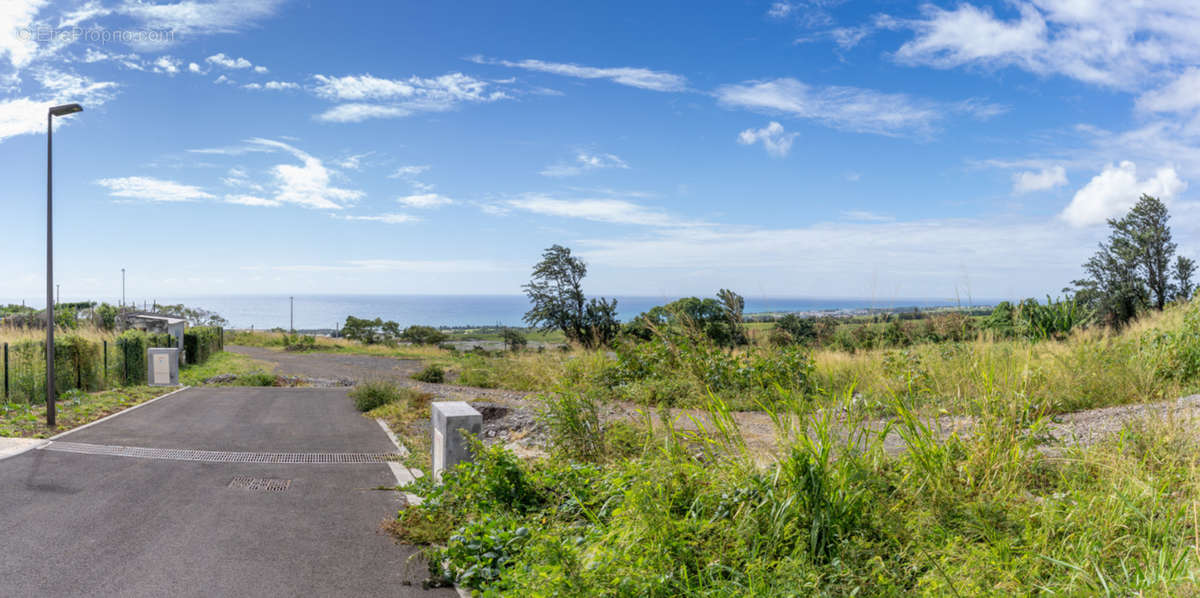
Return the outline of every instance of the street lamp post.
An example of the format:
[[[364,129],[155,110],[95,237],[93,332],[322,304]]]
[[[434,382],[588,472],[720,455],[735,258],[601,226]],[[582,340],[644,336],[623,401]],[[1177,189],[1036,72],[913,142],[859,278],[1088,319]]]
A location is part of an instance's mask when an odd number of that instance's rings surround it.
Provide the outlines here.
[[[55,325],[54,314],[53,250],[52,167],[52,119],[56,116],[63,116],[82,111],[80,104],[72,103],[52,107],[48,109],[47,124],[47,259],[47,293],[46,302],[47,306],[46,367],[47,380],[46,385],[47,400],[46,411],[46,425],[53,429],[56,425],[56,410],[55,401],[56,397],[54,375],[54,329]]]

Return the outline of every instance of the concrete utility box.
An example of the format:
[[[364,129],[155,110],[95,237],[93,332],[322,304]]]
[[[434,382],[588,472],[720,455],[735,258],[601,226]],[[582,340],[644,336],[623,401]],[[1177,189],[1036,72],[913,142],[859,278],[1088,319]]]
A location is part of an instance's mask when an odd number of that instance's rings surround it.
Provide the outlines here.
[[[465,402],[456,401],[452,402],[431,402],[432,435],[432,472],[435,480],[440,482],[443,470],[453,467],[461,462],[473,460],[463,431],[473,435],[479,435],[482,427],[482,414]]]
[[[178,378],[179,372],[179,348],[147,348],[147,381],[150,386],[175,386],[179,384]]]

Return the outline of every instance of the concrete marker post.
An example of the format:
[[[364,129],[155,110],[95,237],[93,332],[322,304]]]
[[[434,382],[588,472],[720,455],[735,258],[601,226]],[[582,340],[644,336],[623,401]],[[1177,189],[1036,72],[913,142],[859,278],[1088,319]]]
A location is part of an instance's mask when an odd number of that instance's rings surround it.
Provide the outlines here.
[[[444,401],[431,403],[432,437],[431,449],[432,457],[432,474],[435,480],[440,483],[443,471],[452,468],[459,463],[473,461],[466,434],[479,436],[482,428],[482,415],[465,401]]]

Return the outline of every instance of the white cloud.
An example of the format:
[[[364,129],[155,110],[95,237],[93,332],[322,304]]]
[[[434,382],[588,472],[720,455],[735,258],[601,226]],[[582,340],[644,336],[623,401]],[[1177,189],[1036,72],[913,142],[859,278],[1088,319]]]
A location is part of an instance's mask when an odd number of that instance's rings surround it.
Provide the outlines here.
[[[337,166],[350,170],[360,170],[362,166],[362,160],[375,153],[373,152],[364,152],[366,153],[357,154],[348,156],[338,161]]]
[[[46,0],[6,0],[0,4],[0,58],[6,57],[13,67],[19,69],[24,67],[33,59],[37,52],[37,43],[31,39],[21,39],[28,36],[19,35],[22,30],[26,30],[32,25],[39,10],[46,4]]]
[[[207,72],[202,69],[199,64],[193,62],[189,62],[188,67],[187,66],[189,72],[199,74],[203,74]]]
[[[45,131],[47,109],[54,105],[69,102],[79,102],[88,107],[96,107],[102,105],[112,98],[118,86],[115,82],[98,82],[77,74],[45,68],[35,71],[35,77],[46,91],[46,95],[41,97],[19,97],[0,100],[0,141],[13,136],[25,134],[39,134]],[[68,125],[73,118],[57,119],[56,128]]]
[[[432,78],[410,77],[406,79],[384,79],[367,74],[337,77],[321,75],[313,76],[318,83],[313,91],[317,96],[330,101],[349,102],[335,107],[317,116],[319,120],[334,122],[356,122],[373,118],[394,118],[407,116],[417,112],[435,112],[451,110],[464,103],[485,103],[509,98],[504,92],[489,90],[490,83],[458,72]]]
[[[815,87],[791,78],[783,78],[767,81],[751,81],[746,83],[720,86],[715,93],[720,103],[726,106],[744,108],[772,113],[781,113],[796,117],[816,120],[834,128],[893,136],[930,133],[934,122],[941,118],[941,110],[934,104],[917,100],[903,94],[890,94],[862,88],[839,86]]]
[[[263,207],[278,207],[283,204],[279,201],[251,195],[238,194],[236,195],[225,195],[224,200],[225,203],[248,206]]]
[[[357,103],[350,103],[337,106],[326,111],[317,116],[317,120],[340,123],[357,122],[377,118],[400,118],[412,114],[411,110],[395,106]]]
[[[1151,112],[1188,112],[1200,107],[1200,69],[1193,67],[1189,67],[1178,77],[1163,87],[1143,93],[1137,100],[1136,105],[1139,110]]]
[[[747,129],[738,134],[738,142],[744,145],[752,145],[761,141],[768,154],[777,157],[784,157],[789,153],[794,141],[798,137],[798,133],[785,133],[784,127],[779,122],[771,121],[768,125],[760,129]]]
[[[540,194],[526,194],[520,198],[501,202],[504,207],[542,215],[581,219],[600,222],[660,227],[690,226],[696,224],[681,221],[661,211],[650,209],[629,201],[614,199],[559,199]]]
[[[95,81],[87,77],[74,73],[48,68],[37,69],[34,75],[43,88],[52,94],[53,101],[70,102],[77,102],[94,107],[103,104],[112,98],[118,86],[116,82],[106,81]]]
[[[215,196],[198,187],[155,178],[134,176],[135,177],[105,178],[96,180],[95,183],[109,189],[109,196],[131,199],[140,199],[155,202],[185,202],[203,199],[210,199]]]
[[[276,91],[291,90],[298,89],[299,85],[291,82],[273,81],[269,81],[261,84],[257,83],[251,83],[241,86],[246,89]]]
[[[268,68],[260,65],[261,66],[254,66],[253,69],[256,73],[263,74],[267,73],[268,72]]]
[[[215,84],[222,84],[233,85],[237,83],[223,74],[218,76],[213,82]]]
[[[554,164],[547,167],[540,171],[541,175],[551,177],[563,177],[580,175],[586,172],[602,169],[626,169],[630,167],[619,157],[610,153],[601,153],[597,154],[581,151],[576,153],[575,159],[571,162]]]
[[[1107,219],[1120,216],[1136,203],[1141,194],[1149,194],[1168,202],[1188,186],[1179,178],[1174,168],[1167,166],[1158,169],[1151,178],[1138,181],[1136,166],[1133,162],[1124,161],[1116,166],[1110,165],[1077,192],[1071,202],[1061,214],[1062,218],[1072,226],[1083,227],[1105,223]]]
[[[153,61],[153,72],[171,75],[177,74],[183,61],[168,55],[163,55]]]
[[[1013,192],[1019,194],[1050,189],[1068,184],[1065,168],[1061,166],[1054,166],[1035,171],[1025,171],[1013,173],[1012,177],[1013,185]]]
[[[229,69],[247,69],[252,67],[253,65],[250,61],[242,57],[234,58],[227,56],[223,53],[210,56],[205,59],[207,63]]]
[[[330,185],[331,175],[321,160],[289,144],[280,141],[258,138],[247,140],[248,144],[285,151],[300,159],[303,165],[283,164],[274,166],[271,170],[277,189],[273,199],[279,202],[298,205],[309,208],[337,210],[355,202],[365,195],[361,191],[338,188]]]
[[[480,64],[497,64],[510,67],[586,79],[606,79],[624,85],[649,90],[667,92],[680,92],[687,90],[687,79],[683,76],[667,72],[635,67],[623,67],[601,68],[568,63],[558,63],[529,59],[517,61],[493,60],[478,56],[471,59]]]
[[[393,173],[388,178],[405,178],[415,176],[423,173],[429,170],[431,166],[425,165],[406,165],[400,167]]]
[[[399,224],[420,221],[417,217],[401,213],[391,213],[371,216],[358,216],[342,215],[337,217],[345,220],[358,221],[370,221],[391,224]]]
[[[1103,2],[1096,0],[1015,0],[1009,4],[1017,13],[1011,17],[999,17],[990,9],[963,2],[949,10],[926,3],[922,18],[910,20],[890,19],[891,26],[912,29],[916,35],[895,52],[895,58],[902,63],[951,68],[966,65],[1018,68],[1041,75],[1061,75],[1091,84],[1131,90],[1163,78],[1175,68],[1200,62],[1200,44],[1196,44],[1194,34],[1200,27],[1200,3],[1183,0],[1153,0],[1145,2]]]
[[[413,208],[433,208],[454,203],[453,199],[434,193],[426,193],[399,197],[396,201],[402,205]]]
[[[166,29],[181,35],[196,34],[233,33],[252,27],[256,21],[273,15],[283,0],[182,0],[177,2],[162,4],[152,4],[143,2],[127,1],[119,7],[117,11],[135,18],[151,29]]]
[[[93,19],[111,14],[111,10],[103,7],[100,3],[94,0],[89,0],[74,10],[66,12],[61,16],[58,26],[60,28],[73,27]]]

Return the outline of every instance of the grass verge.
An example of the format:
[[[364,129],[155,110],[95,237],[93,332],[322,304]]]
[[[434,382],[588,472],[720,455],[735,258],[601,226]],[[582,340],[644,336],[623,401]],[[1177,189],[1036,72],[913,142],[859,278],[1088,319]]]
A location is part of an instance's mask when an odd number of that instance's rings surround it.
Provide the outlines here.
[[[409,450],[409,455],[402,461],[407,467],[420,470],[429,476],[431,467],[430,438],[430,405],[433,395],[402,387],[393,387],[395,391],[395,398],[366,412],[365,416],[383,420],[389,427],[403,446]]]
[[[257,373],[271,373],[275,366],[267,362],[230,352],[220,352],[212,355],[208,361],[203,364],[184,367],[180,372],[180,380],[182,384],[193,386],[201,385],[207,379],[224,374],[232,374],[240,377]]]
[[[173,387],[134,386],[90,393],[75,392],[65,393],[56,403],[57,427],[50,429],[45,424],[45,405],[5,404],[0,412],[0,437],[45,438],[81,426],[132,406],[139,404],[177,389]]]

